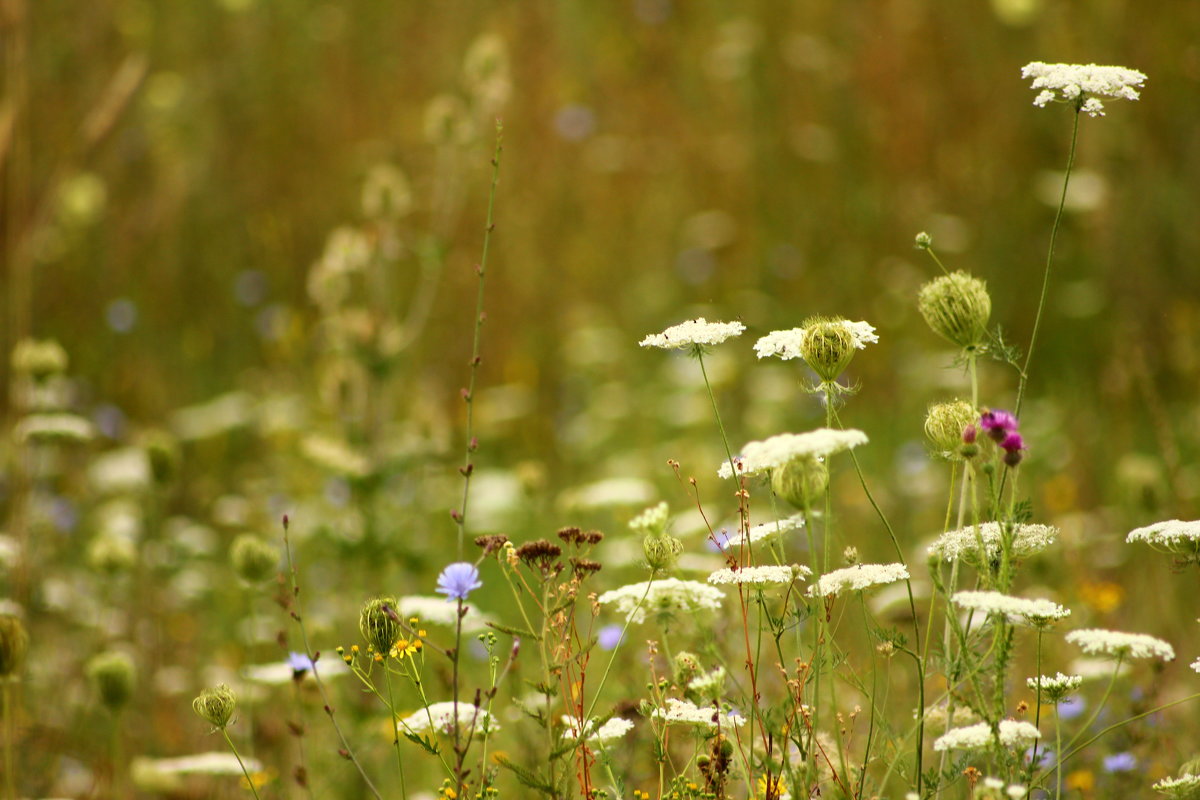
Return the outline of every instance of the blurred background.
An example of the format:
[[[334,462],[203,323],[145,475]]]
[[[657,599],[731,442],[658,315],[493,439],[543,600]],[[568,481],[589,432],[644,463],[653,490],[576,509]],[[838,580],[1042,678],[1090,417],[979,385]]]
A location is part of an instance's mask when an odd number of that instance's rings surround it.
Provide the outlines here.
[[[474,434],[480,439],[468,533],[502,530],[520,542],[570,522],[618,530],[646,502],[690,503],[665,461],[674,457],[716,504],[725,501],[714,475],[722,450],[694,362],[636,347],[641,337],[692,316],[743,320],[748,334],[714,352],[709,364],[733,443],[820,424],[824,414],[795,363],[754,363],[754,338],[821,313],[874,323],[881,340],[858,355],[847,379],[860,387],[841,415],[873,439],[862,457],[882,502],[912,547],[940,528],[947,469],[927,459],[921,428],[927,404],[966,393],[966,376],[916,312],[916,290],[939,271],[912,243],[925,230],[947,266],[985,278],[1008,340],[1027,347],[1069,143],[1072,113],[1062,105],[1038,109],[1019,69],[1029,61],[1119,63],[1149,75],[1140,102],[1109,101],[1106,118],[1085,118],[1023,422],[1031,448],[1022,479],[1038,520],[1059,523],[1071,560],[1041,577],[1073,596],[1098,597],[1097,614],[1122,613],[1111,598],[1167,579],[1167,559],[1127,561],[1124,532],[1154,519],[1196,516],[1200,485],[1200,225],[1195,224],[1200,190],[1200,4],[1087,0],[676,2],[665,0],[395,3],[300,0],[198,0],[194,3],[5,1],[1,135],[6,353],[23,338],[56,339],[71,359],[50,403],[90,422],[89,443],[31,455],[18,439],[5,444],[6,553],[32,543],[28,581],[5,577],[13,602],[49,622],[93,593],[129,591],[89,570],[89,541],[112,534],[113,498],[134,486],[137,543],[166,581],[153,668],[242,659],[186,613],[200,603],[235,618],[241,600],[222,606],[220,569],[235,531],[276,533],[279,514],[290,512],[322,586],[340,586],[346,603],[316,615],[351,620],[358,601],[383,587],[432,589],[431,574],[452,555],[465,433],[463,404],[498,118],[504,134],[487,276]],[[5,361],[5,414],[12,425],[46,402]],[[850,520],[874,527],[859,545],[867,561],[890,553],[849,475],[842,475]],[[981,367],[982,402],[1004,409],[1015,401],[1016,373],[994,362]],[[137,614],[89,621],[99,639],[138,640]],[[1136,613],[1164,615],[1180,597],[1163,590]],[[60,584],[38,584],[37,566],[66,570]]]

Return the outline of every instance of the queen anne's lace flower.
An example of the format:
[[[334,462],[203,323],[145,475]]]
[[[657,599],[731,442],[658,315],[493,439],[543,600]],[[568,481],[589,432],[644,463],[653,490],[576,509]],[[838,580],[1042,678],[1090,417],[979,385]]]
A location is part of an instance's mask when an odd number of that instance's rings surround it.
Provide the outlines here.
[[[647,582],[628,585],[599,595],[598,603],[614,605],[618,613],[637,623],[644,622],[647,612],[656,615],[681,612],[692,613],[707,610],[718,610],[725,595],[718,589],[696,581],[688,581],[672,578],[650,581],[647,593]]]
[[[445,598],[441,597],[412,595],[400,597],[397,602],[397,611],[404,620],[415,616],[424,624],[433,624],[453,626],[459,623],[458,609],[457,604],[447,603]],[[464,607],[466,613],[461,619],[463,633],[474,633],[486,629],[489,617],[476,609],[472,604]]]
[[[1188,521],[1168,520],[1135,529],[1127,535],[1126,542],[1142,542],[1157,550],[1171,554],[1192,557],[1200,557],[1200,520]]]
[[[668,724],[686,724],[700,727],[715,728],[719,725],[723,726],[744,724],[745,717],[732,711],[723,713],[713,706],[699,706],[689,701],[669,697],[666,701],[666,708],[655,708],[651,714],[651,718],[663,720]]]
[[[1022,68],[1022,77],[1034,79],[1030,88],[1040,91],[1033,103],[1041,108],[1051,101],[1080,103],[1080,110],[1092,116],[1103,115],[1103,105],[1098,96],[1136,100],[1141,96],[1135,87],[1141,87],[1147,78],[1145,74],[1125,67],[1033,62]]]
[[[820,428],[809,432],[798,434],[789,433],[779,434],[765,440],[748,442],[743,448],[741,455],[734,459],[734,467],[739,475],[755,475],[773,469],[782,467],[794,459],[805,457],[821,458],[859,446],[868,442],[868,437],[861,430]],[[727,460],[718,468],[718,476],[724,478],[732,477],[733,472]]]
[[[810,587],[808,595],[821,597],[840,594],[843,590],[857,591],[880,585],[908,579],[909,573],[906,566],[900,563],[891,564],[860,564],[833,571],[820,577],[817,583]]]
[[[1042,626],[1054,621],[1060,620],[1070,615],[1070,610],[1048,600],[1019,598],[992,591],[959,591],[952,598],[953,602],[963,608],[981,611],[986,613],[1016,617],[1035,626]]]
[[[949,561],[961,559],[973,564],[979,564],[980,546],[981,541],[988,562],[999,559],[1003,531],[999,522],[986,522],[976,526],[971,526],[943,533],[928,549],[930,555]],[[1021,559],[1042,551],[1056,540],[1058,531],[1055,527],[1036,524],[1014,525],[1012,536],[1012,556]]]
[[[1185,773],[1175,778],[1165,778],[1153,784],[1152,788],[1173,798],[1179,798],[1179,800],[1190,800],[1200,794],[1200,775]]]
[[[1036,678],[1027,678],[1027,687],[1037,692],[1040,681],[1041,692],[1051,701],[1055,701],[1080,688],[1083,682],[1083,677],[1079,675],[1066,675],[1060,672],[1053,677],[1043,675]]]
[[[648,335],[638,343],[643,347],[656,347],[664,349],[682,349],[715,345],[744,332],[746,326],[739,322],[708,322],[702,317],[669,327],[661,333]]]
[[[758,359],[773,356],[788,360],[802,357],[802,346],[809,328],[802,327],[790,329],[774,331],[758,339],[754,347]],[[864,321],[855,322],[843,321],[843,325],[850,334],[853,346],[857,349],[865,349],[867,344],[879,342],[873,326]]]
[[[1040,733],[1036,727],[1028,722],[1012,720],[1002,720],[998,726],[998,737],[988,722],[982,722],[969,726],[952,729],[934,742],[934,751],[942,751],[956,749],[981,749],[991,747],[997,744],[1010,749],[1022,749],[1032,744],[1040,737]]]
[[[398,722],[398,730],[414,733],[431,732],[447,734],[453,734],[455,727],[455,710],[457,704],[457,723],[460,730],[473,730],[476,735],[486,735],[498,730],[500,726],[486,710],[469,703],[448,701],[431,704],[426,708],[412,714]]]
[[[781,519],[775,521],[757,524],[749,528],[749,543],[754,544],[768,540],[795,529],[803,526],[804,522],[801,514]],[[744,533],[739,533],[728,538],[718,539],[718,543],[723,550],[741,547],[745,538]]]
[[[803,577],[811,575],[811,569],[801,565],[784,566],[767,565],[763,566],[747,566],[736,569],[721,569],[709,575],[708,582],[713,585],[732,584],[749,584],[756,585],[781,584],[789,584],[798,577]]]
[[[1078,645],[1084,652],[1095,655],[1120,656],[1134,658],[1158,658],[1168,662],[1176,657],[1173,648],[1168,642],[1145,634],[1121,632],[1101,629],[1082,629],[1069,632],[1065,637],[1066,641]]]
[[[1193,670],[1200,673],[1200,659],[1198,659],[1190,665]]]
[[[590,742],[601,742],[608,741],[622,737],[634,727],[633,722],[619,717],[613,717],[597,728],[595,720],[589,720],[585,727],[589,731],[585,738]],[[579,738],[579,721],[575,718],[565,714],[561,719],[565,728],[564,738],[573,740]]]

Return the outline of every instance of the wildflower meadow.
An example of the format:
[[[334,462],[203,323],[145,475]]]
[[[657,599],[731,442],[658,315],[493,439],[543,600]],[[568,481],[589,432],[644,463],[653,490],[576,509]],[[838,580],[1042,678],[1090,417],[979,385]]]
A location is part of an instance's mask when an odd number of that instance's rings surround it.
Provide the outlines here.
[[[0,797],[663,800],[1200,798],[1200,292],[1195,227],[1197,15],[1182,7],[1135,25],[1133,7],[997,0],[970,9],[930,3],[729,8],[673,2],[401,5],[243,0],[79,6],[3,3],[4,97],[0,105],[7,386],[0,465]]]

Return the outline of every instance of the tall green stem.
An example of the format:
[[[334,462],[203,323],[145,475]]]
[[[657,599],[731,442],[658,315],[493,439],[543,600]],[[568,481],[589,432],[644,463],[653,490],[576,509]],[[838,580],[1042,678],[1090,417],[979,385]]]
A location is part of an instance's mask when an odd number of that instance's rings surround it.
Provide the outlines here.
[[[1063,216],[1069,181],[1076,153],[1082,95],[1079,101],[1076,105],[1068,160],[1058,207],[1051,235],[1041,291],[1028,351],[1021,372],[1014,414],[1019,417],[1021,410],[1031,362],[1033,355],[1047,298],[1056,240]]]
[[[493,213],[502,147],[502,125],[497,120],[495,152],[492,161],[492,177],[481,258],[476,270],[478,278],[472,354],[468,387],[463,391],[463,398],[466,404],[466,439],[463,465],[460,471],[464,478],[462,498],[459,509],[452,514],[457,526],[457,550],[459,559],[463,558],[467,513],[471,475],[473,471],[472,455],[477,449],[478,445],[473,432],[473,402],[478,368],[481,362],[480,347],[482,326],[485,318],[483,309],[485,278],[491,235],[494,229]]]
[[[253,779],[247,769],[243,761],[226,728],[222,727],[220,730],[226,742],[235,756],[249,785],[256,800],[261,800]]]

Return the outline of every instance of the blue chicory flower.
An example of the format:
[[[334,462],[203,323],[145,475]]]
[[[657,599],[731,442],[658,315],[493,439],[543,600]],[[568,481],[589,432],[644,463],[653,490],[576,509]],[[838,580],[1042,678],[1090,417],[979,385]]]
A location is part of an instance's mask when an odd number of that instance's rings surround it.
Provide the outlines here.
[[[457,562],[449,565],[442,571],[438,578],[437,592],[447,595],[447,600],[465,600],[470,592],[482,586],[479,576],[479,572],[475,565],[468,562]]]
[[[1138,762],[1137,758],[1131,753],[1127,751],[1110,755],[1104,757],[1103,762],[1104,769],[1110,773],[1130,771],[1136,769]]]

